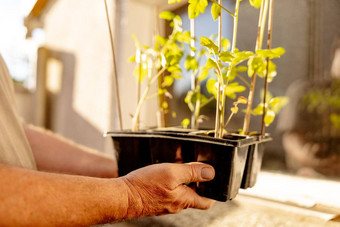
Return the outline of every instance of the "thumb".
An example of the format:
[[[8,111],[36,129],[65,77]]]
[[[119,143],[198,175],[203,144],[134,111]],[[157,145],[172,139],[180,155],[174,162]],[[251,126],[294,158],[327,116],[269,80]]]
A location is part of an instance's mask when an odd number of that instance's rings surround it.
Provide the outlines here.
[[[215,172],[214,168],[210,165],[205,164],[197,162],[193,163],[183,164],[178,164],[178,168],[175,170],[177,178],[176,186],[181,184],[193,182],[201,182],[208,181],[212,180],[215,176]]]

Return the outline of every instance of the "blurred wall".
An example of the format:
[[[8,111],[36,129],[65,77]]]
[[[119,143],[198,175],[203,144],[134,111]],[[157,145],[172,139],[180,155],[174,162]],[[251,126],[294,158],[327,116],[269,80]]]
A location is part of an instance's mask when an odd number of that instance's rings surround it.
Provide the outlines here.
[[[45,45],[39,49],[38,66],[37,112],[38,124],[80,143],[109,153],[113,151],[110,139],[104,140],[103,133],[112,130],[120,130],[113,80],[113,63],[108,28],[106,18],[104,1],[82,0],[55,0],[44,14],[42,21],[46,37]],[[129,0],[107,0],[110,13],[111,25],[114,34],[118,76],[123,118],[123,129],[131,129],[131,116],[134,112],[137,102],[137,84],[133,74],[134,65],[128,62],[128,58],[135,53],[134,41],[130,34],[135,34],[142,44],[152,45],[152,37],[155,33],[157,9],[156,4],[167,4],[167,1],[160,2]],[[142,126],[156,126],[155,111],[157,99],[154,99],[146,102],[142,110],[141,119]],[[153,87],[151,94],[155,92]]]

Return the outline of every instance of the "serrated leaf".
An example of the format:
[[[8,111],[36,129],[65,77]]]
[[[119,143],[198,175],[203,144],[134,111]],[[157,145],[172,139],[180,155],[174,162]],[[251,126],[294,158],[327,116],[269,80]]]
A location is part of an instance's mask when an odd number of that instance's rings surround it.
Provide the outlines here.
[[[266,49],[258,50],[256,52],[257,55],[262,57],[267,58],[273,59],[274,58],[278,58],[284,54],[285,53],[285,49],[281,47],[277,47],[279,48],[270,49]]]
[[[159,14],[159,18],[164,19],[170,21],[174,19],[176,15],[172,12],[168,11],[164,11]]]
[[[210,58],[207,60],[205,67],[204,65],[205,70],[206,69],[212,69],[210,68],[218,69],[218,67],[217,63],[214,59]]]
[[[234,65],[240,64],[242,62],[248,59],[254,55],[254,53],[250,51],[244,51],[240,52],[237,52],[233,53],[234,57],[235,57],[232,62],[231,64]]]
[[[265,75],[264,74],[266,70],[266,63],[262,57],[260,57],[254,56],[256,57],[251,57],[248,61],[248,76],[251,77],[252,77],[254,73],[259,74]]]
[[[211,9],[211,13],[214,20],[217,20],[220,15],[221,11],[221,8],[215,1],[212,5]]]
[[[188,3],[189,3],[188,10],[188,15],[190,19],[196,18],[200,13],[204,13],[206,8],[208,4],[208,1],[206,0],[189,0]]]
[[[195,57],[188,55],[187,57],[184,65],[185,67],[188,71],[190,70],[194,71],[197,70],[199,65]]]
[[[244,91],[246,88],[244,86],[240,85],[236,82],[232,83],[230,83],[226,88],[225,92],[226,96],[233,99],[236,98],[236,93],[238,93]]]
[[[229,51],[224,51],[220,53],[219,56],[221,61],[226,62],[233,62],[231,61],[235,58],[234,57]]]
[[[207,37],[200,37],[200,42],[201,40],[200,44],[205,47],[211,50],[216,54],[218,53],[218,47],[212,40]]]

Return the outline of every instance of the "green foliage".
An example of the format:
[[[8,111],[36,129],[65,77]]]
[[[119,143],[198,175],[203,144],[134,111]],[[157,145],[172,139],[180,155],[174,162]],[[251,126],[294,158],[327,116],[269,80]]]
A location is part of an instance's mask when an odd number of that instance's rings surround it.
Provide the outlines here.
[[[212,5],[211,9],[211,13],[214,20],[217,20],[220,15],[221,11],[221,8],[215,1]]]
[[[340,79],[334,78],[327,84],[320,83],[306,91],[306,92],[302,98],[302,104],[306,107],[308,112],[312,113],[314,112],[321,116],[324,114],[328,115],[328,119],[332,127],[336,130],[340,130],[339,124],[340,118]]]
[[[268,92],[267,93],[266,102],[265,104],[266,108],[266,112],[264,122],[265,120],[265,125],[268,126],[273,122],[276,116],[280,111],[282,108],[288,104],[289,100],[288,98],[284,96],[274,97]],[[263,115],[263,103],[261,102],[256,108],[252,110],[252,114],[255,115]],[[262,98],[263,100],[263,96],[262,94]]]
[[[204,13],[206,8],[208,4],[208,0],[189,0],[188,3],[189,1],[188,11],[188,15],[190,19],[196,18],[200,13]]]

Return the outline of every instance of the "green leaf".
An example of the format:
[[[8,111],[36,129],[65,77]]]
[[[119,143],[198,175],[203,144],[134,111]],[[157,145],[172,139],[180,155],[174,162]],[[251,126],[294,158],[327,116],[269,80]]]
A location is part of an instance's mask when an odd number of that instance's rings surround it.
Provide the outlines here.
[[[197,70],[199,65],[195,57],[194,57],[190,55],[187,56],[184,66],[185,66],[185,67],[188,71],[190,70],[194,71]]]
[[[233,62],[231,61],[235,58],[234,57],[229,51],[224,51],[220,53],[219,56],[221,61],[226,62]]]
[[[174,78],[170,76],[166,76],[165,75],[164,80],[162,84],[163,87],[169,87],[173,84],[174,80]]]
[[[222,49],[225,51],[229,49],[230,49],[230,41],[228,39],[224,38],[222,38]]]
[[[206,8],[208,4],[208,1],[206,0],[189,0],[188,3],[189,3],[188,10],[188,15],[190,19],[196,18],[200,13],[204,13]]]
[[[200,42],[201,40],[200,44],[205,47],[211,50],[216,54],[218,53],[218,47],[212,40],[207,37],[200,37]]]
[[[245,51],[239,52],[235,51],[237,52],[233,53],[234,57],[235,57],[232,62],[231,64],[234,65],[236,65],[248,59],[254,55],[254,53],[250,51]]]
[[[252,56],[248,61],[248,76],[251,77],[254,73],[264,75],[264,74],[266,70],[266,63],[262,57]]]
[[[177,35],[177,41],[182,42],[189,44],[190,44],[191,40],[191,36],[189,31],[184,31],[186,32],[181,33],[183,32],[178,32]]]
[[[206,69],[212,69],[210,68],[218,69],[218,67],[217,63],[214,59],[210,58],[207,60],[205,67],[204,65],[205,70]]]
[[[185,118],[181,123],[182,126],[185,130],[187,128],[190,123],[190,120],[187,118]]]
[[[203,68],[197,78],[198,81],[202,81],[206,79],[209,73],[209,70],[204,68]]]
[[[274,111],[268,109],[265,116],[264,121],[266,126],[268,126],[273,122],[275,118],[275,114]]]
[[[277,47],[279,48],[270,49],[266,49],[258,50],[256,52],[257,55],[262,57],[267,58],[273,59],[274,58],[278,58],[284,54],[285,53],[285,49],[281,47]]]
[[[276,97],[272,98],[269,102],[269,106],[270,106],[272,111],[277,114],[284,106],[288,104],[289,100],[289,98],[284,96],[280,96],[282,97]]]
[[[239,66],[234,68],[236,69],[235,70],[238,72],[244,72],[248,70],[249,69],[245,66]]]
[[[211,79],[208,80],[206,84],[207,90],[209,93],[214,95],[216,99],[217,95],[217,80],[211,78]]]
[[[174,19],[176,15],[173,13],[169,11],[164,11],[159,14],[159,18],[164,19],[170,21]]]
[[[256,8],[262,7],[261,6],[262,0],[249,0],[249,2],[251,5],[252,6]]]
[[[214,2],[212,5],[211,9],[211,13],[214,20],[217,20],[220,15],[221,11],[221,7],[216,3]]]
[[[232,83],[230,83],[226,88],[226,93],[225,91],[226,96],[232,99],[235,99],[236,97],[236,93],[243,92],[246,88],[244,86],[240,85],[236,82]]]
[[[252,114],[255,115],[262,115],[263,113],[263,103],[260,103],[256,108],[252,110]]]

